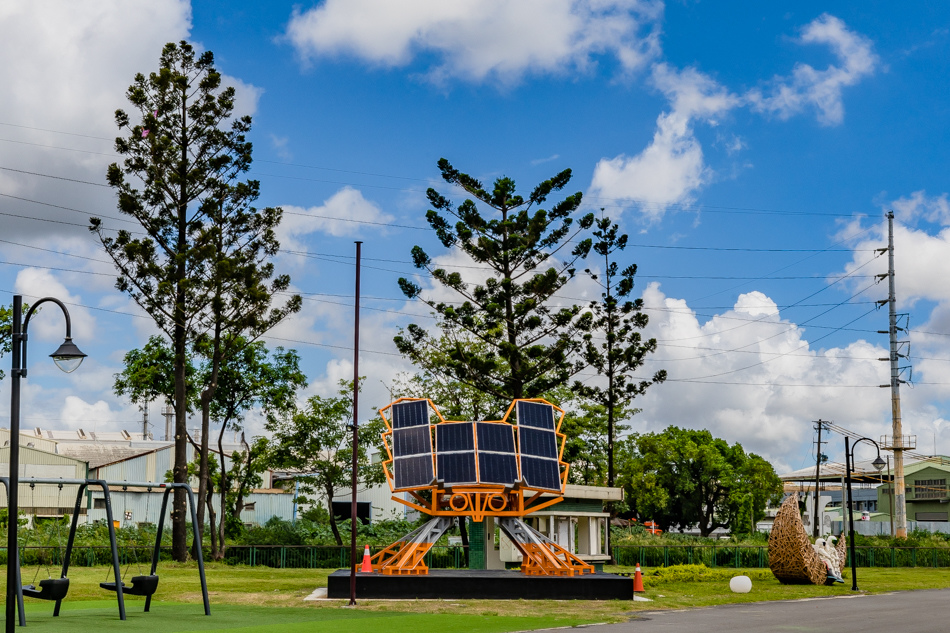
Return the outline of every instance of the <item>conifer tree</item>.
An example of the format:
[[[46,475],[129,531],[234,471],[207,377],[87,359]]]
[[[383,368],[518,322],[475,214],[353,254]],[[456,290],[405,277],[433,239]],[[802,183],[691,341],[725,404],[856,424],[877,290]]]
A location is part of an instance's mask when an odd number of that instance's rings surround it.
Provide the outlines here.
[[[165,45],[157,72],[136,75],[126,95],[132,107],[131,114],[117,109],[114,119],[124,135],[116,139],[115,148],[124,160],[107,168],[107,182],[117,191],[119,211],[139,225],[135,230],[109,228],[98,218],[91,218],[91,230],[96,233],[118,271],[116,287],[130,296],[153,320],[172,346],[174,375],[175,443],[174,482],[187,482],[187,359],[189,342],[204,335],[220,342],[223,336],[246,335],[252,340],[300,305],[299,297],[293,297],[276,309],[269,303],[289,286],[289,277],[276,276],[267,258],[278,250],[273,230],[280,220],[280,209],[255,209],[251,205],[260,192],[255,180],[238,180],[250,168],[252,147],[246,137],[251,125],[250,117],[234,117],[235,88],[223,86],[210,51],[198,55],[188,42]],[[176,560],[186,559],[185,494],[176,490],[173,506],[173,555]]]
[[[465,275],[477,282],[467,283],[460,272],[437,266],[419,245],[412,249],[413,264],[459,296],[460,302],[456,304],[425,298],[419,285],[407,279],[399,279],[399,287],[408,298],[418,298],[435,311],[442,323],[464,334],[449,350],[439,343],[441,338],[412,323],[394,340],[399,351],[420,365],[433,349],[440,349],[442,370],[454,380],[502,399],[537,397],[570,380],[585,364],[580,355],[580,333],[589,319],[584,319],[581,308],[554,296],[575,273],[575,263],[586,256],[592,243],[587,239],[574,240],[593,223],[593,214],[584,215],[576,224],[572,216],[581,204],[582,194],[578,192],[542,209],[549,196],[565,187],[572,177],[569,168],[536,186],[526,199],[515,193],[515,181],[506,177],[497,178],[489,191],[477,179],[458,171],[444,157],[437,164],[446,183],[460,187],[471,196],[457,206],[431,187],[426,194],[432,207],[425,216],[444,248],[461,250],[480,270]],[[466,337],[472,337],[480,345],[465,345]]]

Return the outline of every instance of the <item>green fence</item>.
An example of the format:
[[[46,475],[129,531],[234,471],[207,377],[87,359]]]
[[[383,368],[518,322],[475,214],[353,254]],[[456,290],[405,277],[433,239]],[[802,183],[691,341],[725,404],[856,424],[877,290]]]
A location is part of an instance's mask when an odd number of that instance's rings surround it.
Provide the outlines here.
[[[281,568],[299,568],[332,569],[349,567],[350,551],[348,547],[326,546],[228,546],[224,561],[229,564]],[[427,566],[436,569],[450,569],[467,568],[467,548],[456,546],[436,546],[429,551],[424,559]],[[40,566],[61,567],[65,548],[29,546],[20,548],[21,567]],[[74,546],[70,564],[81,567],[112,564],[111,549],[107,546]],[[152,548],[119,546],[118,550],[121,566],[146,567],[151,563]],[[160,561],[172,561],[171,547],[162,547],[160,551]],[[6,565],[6,547],[0,550],[0,564]],[[203,550],[205,560],[210,560],[210,550],[206,546]],[[372,555],[383,548],[371,548]],[[363,551],[362,546],[358,553],[360,563]]]
[[[766,546],[617,546],[612,549],[615,562],[623,566],[662,567],[685,564],[703,564],[709,567],[738,568],[768,568],[768,554]],[[281,568],[295,568],[333,569],[349,567],[349,548],[332,546],[242,546],[228,546],[225,558],[227,564]],[[861,567],[908,567],[943,568],[950,567],[950,548],[882,547],[857,547],[856,564]],[[434,569],[450,569],[467,568],[467,548],[459,546],[436,546],[426,555],[425,564]],[[21,552],[22,566],[60,566],[65,548],[51,547],[22,547]],[[73,566],[111,565],[111,551],[109,547],[74,546],[71,562]],[[137,547],[119,547],[120,562],[123,566],[148,567],[151,559],[151,548]],[[171,547],[162,547],[161,561],[172,561]],[[0,564],[6,564],[6,553],[4,547],[0,551]],[[209,560],[209,550],[204,548],[205,558]],[[370,547],[373,554],[382,549]]]
[[[612,548],[614,559],[619,565],[627,566],[660,567],[683,564],[703,564],[710,567],[749,568],[768,568],[768,549],[764,546],[619,546]],[[856,562],[858,567],[950,567],[950,548],[884,547],[856,547]],[[850,552],[846,564],[850,566]]]

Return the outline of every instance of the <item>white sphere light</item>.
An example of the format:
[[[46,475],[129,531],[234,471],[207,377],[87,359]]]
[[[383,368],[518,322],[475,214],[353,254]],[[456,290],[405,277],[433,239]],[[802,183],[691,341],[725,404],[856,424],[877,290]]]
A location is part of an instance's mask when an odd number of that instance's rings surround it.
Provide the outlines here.
[[[750,593],[752,586],[752,581],[747,575],[734,576],[730,581],[730,588],[733,593]]]

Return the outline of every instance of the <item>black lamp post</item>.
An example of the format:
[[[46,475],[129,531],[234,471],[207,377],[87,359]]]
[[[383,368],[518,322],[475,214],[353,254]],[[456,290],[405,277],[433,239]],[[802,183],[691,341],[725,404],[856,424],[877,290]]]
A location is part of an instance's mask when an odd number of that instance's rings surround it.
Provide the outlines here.
[[[57,299],[49,297],[41,299],[32,305],[22,319],[22,296],[16,294],[13,298],[11,333],[12,355],[10,432],[9,449],[9,484],[7,560],[6,613],[6,633],[13,633],[15,629],[18,574],[18,538],[19,430],[20,396],[20,379],[27,376],[27,332],[30,319],[38,307],[44,303],[51,302],[56,304],[62,309],[66,323],[66,334],[64,342],[51,356],[58,367],[68,374],[77,369],[86,355],[76,347],[71,338],[71,323],[67,307]]]
[[[872,463],[876,470],[880,471],[885,465],[885,461],[880,457],[880,448],[876,442],[869,438],[863,437],[855,441],[853,445],[848,446],[850,438],[846,436],[845,441],[846,473],[847,499],[847,508],[849,524],[850,540],[850,551],[852,578],[852,591],[858,591],[856,575],[856,558],[855,537],[853,517],[853,507],[851,481],[851,474],[853,463],[853,455],[854,449],[860,442],[865,441],[869,442],[874,445],[877,451],[877,456]]]

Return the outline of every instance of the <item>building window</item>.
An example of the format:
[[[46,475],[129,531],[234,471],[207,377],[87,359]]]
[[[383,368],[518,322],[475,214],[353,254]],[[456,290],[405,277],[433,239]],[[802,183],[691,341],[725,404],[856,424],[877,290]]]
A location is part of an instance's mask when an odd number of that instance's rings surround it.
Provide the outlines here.
[[[927,480],[916,480],[914,483],[914,495],[915,499],[940,499],[947,496],[947,479],[929,479]]]
[[[105,498],[93,498],[93,509],[106,509],[106,503]]]
[[[252,503],[247,503],[243,505],[243,510],[248,511],[254,511],[256,507],[256,502],[250,502]]]

